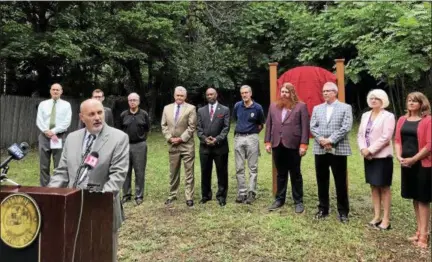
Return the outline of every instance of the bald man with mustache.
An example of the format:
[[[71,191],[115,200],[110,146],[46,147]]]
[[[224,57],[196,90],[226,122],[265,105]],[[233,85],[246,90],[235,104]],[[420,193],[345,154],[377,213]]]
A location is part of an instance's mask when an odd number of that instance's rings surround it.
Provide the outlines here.
[[[119,193],[123,185],[128,170],[129,160],[129,145],[128,136],[122,131],[115,128],[111,127],[105,123],[104,110],[102,103],[94,99],[88,99],[81,104],[80,111],[80,118],[85,125],[85,127],[69,134],[66,140],[59,164],[47,187],[74,187],[77,175],[81,175],[79,163],[86,157],[86,152],[97,152],[99,156],[96,166],[88,172],[82,183],[77,184],[78,188],[87,189],[88,184],[99,185],[98,191],[105,192],[112,192],[114,196],[113,203],[114,214],[113,229],[113,261],[116,261],[117,247],[118,231],[124,219],[120,202]]]

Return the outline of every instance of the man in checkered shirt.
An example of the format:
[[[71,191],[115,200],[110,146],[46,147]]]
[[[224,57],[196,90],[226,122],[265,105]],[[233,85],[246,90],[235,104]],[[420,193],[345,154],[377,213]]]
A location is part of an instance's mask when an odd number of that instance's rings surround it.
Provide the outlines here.
[[[335,183],[337,199],[337,206],[339,214],[339,220],[343,223],[348,223],[349,204],[347,188],[347,156],[351,155],[351,149],[349,144],[348,135],[352,127],[353,118],[351,106],[337,100],[338,87],[333,82],[326,82],[323,87],[323,95],[325,103],[315,106],[312,113],[310,126],[311,132],[315,139],[314,142],[313,152],[315,156],[315,166],[318,189],[319,202],[318,211],[315,216],[316,219],[322,219],[328,216],[329,212],[329,192],[330,172],[329,168],[331,168]]]

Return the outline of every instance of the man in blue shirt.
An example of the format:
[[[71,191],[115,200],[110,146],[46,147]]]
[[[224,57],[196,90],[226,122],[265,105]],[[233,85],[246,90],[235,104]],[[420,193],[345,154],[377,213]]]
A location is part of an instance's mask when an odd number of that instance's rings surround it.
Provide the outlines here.
[[[235,148],[235,156],[236,174],[238,186],[238,192],[236,200],[237,203],[245,203],[250,204],[256,199],[257,185],[258,163],[258,158],[260,154],[259,147],[259,133],[263,128],[265,121],[264,113],[261,105],[251,99],[252,93],[251,87],[247,85],[243,85],[240,89],[242,100],[235,104],[233,112],[233,117],[237,122],[235,130],[234,146]],[[246,159],[249,170],[249,191],[246,185],[245,172],[245,163]]]

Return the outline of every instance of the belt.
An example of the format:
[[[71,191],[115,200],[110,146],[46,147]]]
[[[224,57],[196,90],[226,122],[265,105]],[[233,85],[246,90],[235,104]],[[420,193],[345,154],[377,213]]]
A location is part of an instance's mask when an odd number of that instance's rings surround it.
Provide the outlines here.
[[[133,144],[137,144],[142,142],[146,142],[146,140],[141,140],[143,141],[131,141],[128,143]]]
[[[239,136],[246,136],[258,134],[256,133],[237,133],[234,135]]]

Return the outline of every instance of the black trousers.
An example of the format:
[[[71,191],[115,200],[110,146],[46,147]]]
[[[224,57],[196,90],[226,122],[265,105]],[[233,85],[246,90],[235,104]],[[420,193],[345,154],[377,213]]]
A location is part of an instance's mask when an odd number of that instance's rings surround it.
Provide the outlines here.
[[[216,154],[211,152],[207,154],[200,153],[201,171],[201,183],[202,199],[212,200],[211,180],[213,163],[215,163],[218,181],[218,190],[216,194],[216,199],[226,199],[228,190],[228,153],[224,154]]]
[[[347,188],[347,156],[339,156],[327,153],[323,155],[315,155],[315,164],[316,176],[318,187],[318,191],[319,203],[318,208],[324,212],[328,212],[329,208],[329,194],[330,172],[329,168],[331,168],[335,183],[337,199],[337,206],[339,214],[343,214],[348,215],[349,211],[349,204]]]
[[[281,144],[277,147],[272,149],[273,160],[275,164],[277,171],[277,190],[275,199],[280,202],[284,204],[285,202],[287,189],[288,177],[288,173],[290,174],[291,180],[292,196],[295,204],[303,203],[303,181],[300,167],[301,165],[301,158],[299,154],[299,149],[292,149],[286,148]]]

